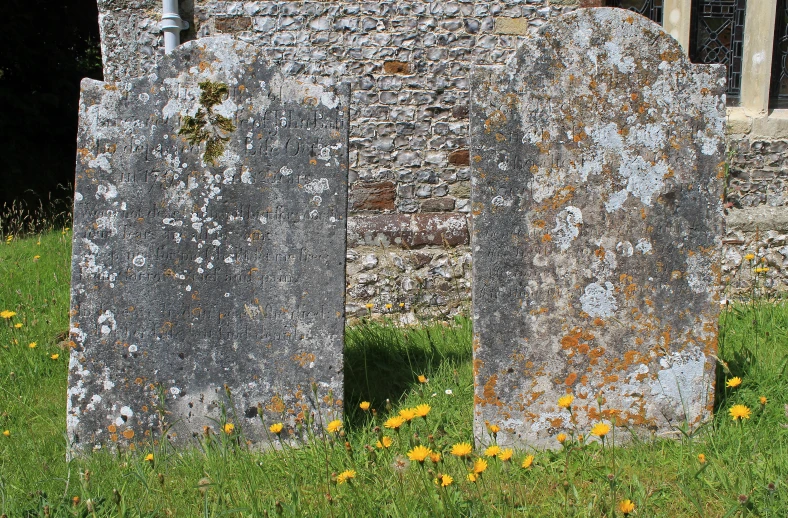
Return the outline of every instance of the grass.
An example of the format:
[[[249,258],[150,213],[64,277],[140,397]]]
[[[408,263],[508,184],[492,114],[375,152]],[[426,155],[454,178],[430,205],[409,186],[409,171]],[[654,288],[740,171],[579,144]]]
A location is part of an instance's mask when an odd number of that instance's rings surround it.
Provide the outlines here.
[[[70,233],[58,231],[0,243],[0,309],[17,313],[0,321],[0,431],[9,431],[0,437],[0,513],[9,517],[382,516],[623,516],[621,502],[630,499],[635,506],[632,516],[661,517],[787,516],[788,510],[788,429],[786,379],[788,364],[788,306],[757,301],[730,306],[722,314],[716,419],[696,431],[685,430],[681,440],[634,440],[625,448],[616,444],[627,429],[616,428],[601,441],[592,437],[567,442],[556,451],[517,451],[506,461],[474,451],[470,459],[486,458],[488,466],[476,483],[466,479],[473,463],[450,454],[453,444],[472,441],[472,390],[471,329],[467,318],[409,329],[368,322],[347,329],[345,358],[346,404],[343,429],[301,445],[262,452],[248,452],[240,430],[206,436],[196,447],[177,451],[165,443],[115,455],[103,452],[66,462],[65,416],[67,353],[59,344],[67,332]],[[383,427],[384,421],[402,410],[424,404],[431,406],[426,418],[415,418],[396,431]],[[408,453],[420,444],[442,454],[441,461],[408,461]],[[733,422],[728,410],[739,403],[750,408],[750,418]],[[394,441],[389,448],[376,447],[384,435]],[[733,376],[743,380],[737,388],[724,387]],[[535,458],[528,468],[521,467],[530,454]],[[359,408],[362,401],[371,402],[369,411]]]

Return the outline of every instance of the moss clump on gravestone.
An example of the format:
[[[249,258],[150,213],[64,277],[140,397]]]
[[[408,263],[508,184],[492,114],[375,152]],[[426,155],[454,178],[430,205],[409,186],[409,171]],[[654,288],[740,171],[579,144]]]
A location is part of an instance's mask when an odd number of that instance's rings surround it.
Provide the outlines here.
[[[227,85],[223,83],[204,81],[199,83],[201,93],[199,102],[202,107],[198,111],[194,117],[185,116],[179,134],[186,135],[190,144],[195,145],[205,141],[206,146],[203,158],[205,162],[215,163],[216,159],[224,152],[225,142],[229,140],[229,134],[236,129],[229,118],[219,114],[213,113],[213,107],[222,102],[229,92]]]

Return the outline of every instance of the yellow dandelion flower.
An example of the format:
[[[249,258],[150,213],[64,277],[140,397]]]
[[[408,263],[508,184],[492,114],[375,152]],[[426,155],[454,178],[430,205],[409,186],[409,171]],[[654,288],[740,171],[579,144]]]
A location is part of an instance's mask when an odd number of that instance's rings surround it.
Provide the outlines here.
[[[419,444],[407,453],[408,457],[411,461],[417,461],[423,463],[429,455],[433,452],[428,448]]]
[[[365,306],[366,308],[371,310],[374,306],[375,305],[371,303],[367,303]]]
[[[522,468],[527,469],[531,467],[533,463],[534,459],[534,455],[529,455],[524,458],[522,463],[521,466]]]
[[[477,458],[474,462],[473,467],[473,472],[478,475],[482,474],[488,467],[488,463],[485,459],[481,458]]]
[[[496,434],[500,432],[500,428],[498,425],[492,424],[488,422],[485,422],[487,428],[490,434]]]
[[[5,437],[10,437],[11,433],[9,430],[5,430],[4,429],[3,434]]]
[[[468,473],[467,478],[468,481],[472,483],[475,483],[478,479],[479,477],[480,476],[474,473]]]
[[[505,449],[501,450],[499,454],[498,455],[498,459],[504,462],[506,462],[510,460],[513,455],[513,451],[510,447]]]
[[[729,410],[729,412],[733,420],[750,419],[750,409],[746,406],[741,404],[737,404],[732,406]]]
[[[387,303],[386,305],[385,303],[385,309],[390,310],[392,308],[392,304],[391,303]]]
[[[416,417],[416,413],[415,409],[407,408],[399,410],[399,416],[403,418],[404,420],[409,421],[410,421]]]
[[[76,495],[72,497],[72,503],[74,506],[78,506],[81,500],[80,496]]]
[[[418,375],[418,381],[421,383],[427,383],[428,379],[423,375]]]
[[[405,419],[399,416],[394,416],[384,421],[384,427],[387,428],[397,430],[405,423]]]
[[[430,454],[430,460],[434,463],[436,464],[440,462],[441,460],[441,454],[437,452],[434,452]]]
[[[764,273],[769,271],[769,267],[757,267],[753,270],[756,274],[760,273]]]
[[[366,401],[362,401],[359,405],[360,409],[365,411],[369,410],[370,406],[370,402]]]
[[[393,442],[391,438],[387,436],[383,436],[381,440],[377,441],[376,447],[381,449],[384,448],[389,448],[392,444]]]
[[[699,453],[697,457],[698,460],[700,464],[705,464],[706,462],[706,458],[705,454],[701,453]]]
[[[755,255],[751,253],[749,253],[744,256],[744,260],[749,261],[753,261],[751,260],[755,259]]]
[[[629,498],[624,500],[620,501],[618,507],[620,511],[625,515],[632,513],[635,509],[635,505]]]
[[[148,462],[153,462],[154,460],[154,455],[151,453],[150,453],[145,456],[144,460]]]
[[[733,377],[726,382],[726,386],[730,388],[734,388],[739,386],[742,382],[741,378],[737,377]]]
[[[492,445],[492,446],[487,447],[484,452],[484,455],[488,457],[495,457],[501,451],[500,447],[496,445]]]
[[[403,308],[405,305],[405,303],[401,302],[398,304],[400,308]]]
[[[567,436],[565,433],[561,433],[556,436],[556,440],[560,443],[562,444],[567,440]]]
[[[594,425],[591,430],[590,434],[602,438],[610,432],[611,428],[608,424],[600,422]]]
[[[40,259],[40,255],[36,255],[33,257],[33,261],[36,262]]]
[[[223,428],[223,429],[226,434],[230,434],[234,431],[235,427],[236,426],[232,423],[226,423]]]
[[[342,421],[340,420],[334,420],[330,422],[329,422],[327,426],[327,429],[329,433],[335,433],[339,431],[343,426]]]
[[[430,405],[426,404],[421,404],[414,408],[416,416],[426,418],[426,417],[429,413],[431,409]]]
[[[4,319],[9,319],[15,316],[16,312],[8,310],[4,310],[0,312],[0,316]]]
[[[27,346],[32,349],[32,348],[36,348],[37,344],[36,342],[32,342]]]
[[[455,456],[460,457],[464,457],[470,455],[472,451],[472,446],[466,442],[457,443],[452,446],[450,453]]]
[[[59,354],[57,353],[53,354],[49,357],[53,360],[57,360],[59,358]]]
[[[766,405],[768,401],[768,399],[764,396],[760,396],[759,400],[761,405]]]
[[[14,323],[14,328],[19,329],[23,327],[23,323],[19,322],[15,324]]]
[[[440,474],[435,480],[435,482],[440,484],[441,487],[446,487],[452,484],[453,483],[453,479],[450,475],[446,474]]]
[[[342,484],[350,481],[356,477],[356,470],[345,470],[336,477],[337,484]]]
[[[283,428],[283,423],[275,423],[269,426],[269,431],[274,434],[278,435],[282,432]]]
[[[573,401],[575,397],[571,394],[566,394],[558,399],[557,405],[561,408],[567,409],[570,408]]]

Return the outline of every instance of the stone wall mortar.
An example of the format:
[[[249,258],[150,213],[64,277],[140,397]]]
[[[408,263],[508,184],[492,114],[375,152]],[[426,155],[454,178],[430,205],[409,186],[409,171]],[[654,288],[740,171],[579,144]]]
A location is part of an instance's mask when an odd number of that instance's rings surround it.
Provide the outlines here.
[[[598,0],[508,0],[494,1],[302,2],[280,1],[258,2],[181,0],[181,14],[192,26],[182,35],[185,40],[227,33],[265,49],[267,57],[288,70],[327,76],[331,82],[351,81],[349,229],[357,218],[387,214],[392,222],[402,215],[425,215],[419,222],[470,213],[470,174],[468,144],[469,72],[473,65],[503,65],[526,37],[549,19],[577,8],[599,4]],[[467,307],[470,297],[470,273],[446,280],[444,268],[428,266],[445,260],[450,269],[463,269],[471,254],[467,239],[447,244],[436,234],[416,245],[382,241],[378,246],[348,244],[348,314],[360,316],[368,312],[381,316],[396,310],[399,319],[412,320],[421,315],[451,315]],[[163,42],[159,28],[161,3],[155,0],[98,0],[105,78],[111,81],[147,74],[163,56]],[[784,207],[788,142],[755,141],[740,135],[731,137],[733,157],[727,203],[731,210],[745,210],[764,205]],[[723,269],[734,295],[748,292],[752,283],[740,271],[741,258],[750,250],[774,264],[768,284],[772,290],[788,289],[788,278],[783,276],[782,239],[733,228],[728,228]],[[388,265],[392,254],[411,259],[417,251],[430,257],[424,266],[406,266],[406,270]],[[386,217],[363,221],[386,227]],[[368,267],[371,255],[377,259],[376,266]]]

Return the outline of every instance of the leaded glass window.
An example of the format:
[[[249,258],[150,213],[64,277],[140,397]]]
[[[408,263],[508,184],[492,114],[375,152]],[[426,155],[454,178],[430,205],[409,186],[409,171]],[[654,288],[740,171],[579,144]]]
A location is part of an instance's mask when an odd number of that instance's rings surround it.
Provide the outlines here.
[[[630,10],[638,13],[661,25],[663,22],[663,0],[607,0],[606,5],[609,7],[616,7]]]
[[[742,0],[693,0],[693,13],[692,30],[690,40],[690,57],[693,62],[711,64],[723,64],[727,65],[728,90],[728,105],[738,105],[741,91],[743,46],[746,2]]]
[[[788,108],[788,2],[785,0],[778,0],[777,5],[772,66],[771,76],[770,97],[770,108]]]

